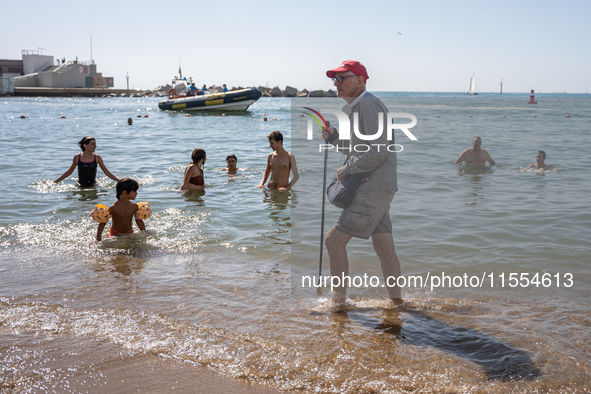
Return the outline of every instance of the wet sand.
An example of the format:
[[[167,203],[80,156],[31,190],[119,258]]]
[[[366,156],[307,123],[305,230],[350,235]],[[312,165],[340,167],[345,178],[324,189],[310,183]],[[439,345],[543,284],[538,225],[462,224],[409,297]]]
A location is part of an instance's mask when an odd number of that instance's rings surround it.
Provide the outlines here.
[[[0,334],[0,392],[67,393],[122,393],[137,392],[150,393],[181,392],[210,394],[223,392],[230,394],[276,394],[277,390],[244,380],[222,376],[210,368],[189,362],[184,363],[153,354],[133,354],[123,347],[86,338],[74,338],[62,335],[50,335],[28,332],[16,334]]]

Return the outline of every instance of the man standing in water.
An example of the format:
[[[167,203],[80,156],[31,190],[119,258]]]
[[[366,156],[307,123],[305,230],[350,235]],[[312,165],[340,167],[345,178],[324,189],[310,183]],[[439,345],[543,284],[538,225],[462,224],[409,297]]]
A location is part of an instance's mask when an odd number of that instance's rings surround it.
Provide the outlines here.
[[[457,159],[456,158],[455,164],[460,164],[463,160],[468,165],[472,167],[484,167],[487,161],[492,165],[496,164],[487,151],[481,148],[481,137],[475,136],[472,141],[472,148],[469,148],[463,151]]]
[[[264,188],[267,179],[271,174],[271,178],[268,184],[268,189],[276,189],[279,191],[285,191],[290,189],[296,183],[299,178],[295,157],[283,148],[283,134],[278,131],[274,131],[268,135],[269,145],[274,151],[269,154],[266,168],[261,183],[254,188]],[[289,182],[289,177],[290,169],[293,175],[291,182]]]
[[[371,141],[371,147],[367,152],[363,149],[355,150],[355,145],[364,145],[368,142],[359,138],[356,133],[351,133],[350,141],[338,141],[338,132],[331,128],[323,129],[323,139],[339,147],[339,151],[349,156],[347,162],[337,170],[337,178],[342,182],[347,176],[362,173],[370,173],[369,179],[360,185],[351,204],[343,210],[338,220],[325,237],[325,244],[329,254],[331,277],[343,279],[340,286],[334,288],[332,297],[337,308],[345,307],[347,283],[343,278],[348,276],[349,270],[346,246],[353,237],[364,239],[372,238],[373,247],[380,261],[383,275],[389,298],[394,306],[402,302],[400,287],[395,286],[395,280],[400,274],[400,264],[396,254],[392,233],[392,225],[389,213],[390,204],[397,189],[397,168],[396,153],[382,147],[394,143],[394,135],[389,142],[385,132],[378,138]],[[378,132],[380,112],[384,118],[382,125],[386,124],[388,110],[380,100],[366,90],[366,82],[369,77],[365,67],[359,61],[344,61],[338,68],[327,71],[326,75],[331,78],[337,90],[337,95],[348,103],[342,109],[349,117],[352,131],[354,127],[354,113],[358,114],[360,135],[374,135]]]

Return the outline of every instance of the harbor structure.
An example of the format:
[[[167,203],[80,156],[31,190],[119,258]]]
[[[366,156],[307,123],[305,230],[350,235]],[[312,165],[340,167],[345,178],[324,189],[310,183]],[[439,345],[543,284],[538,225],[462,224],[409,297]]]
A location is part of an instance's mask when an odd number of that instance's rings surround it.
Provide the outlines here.
[[[21,50],[21,60],[0,59],[0,76],[2,80],[0,84],[0,91],[7,93],[14,93],[18,95],[21,90],[32,90],[27,88],[42,88],[49,93],[54,89],[60,91],[64,89],[78,89],[82,88],[107,90],[114,86],[114,77],[103,77],[102,73],[97,72],[97,66],[93,60],[85,62],[76,60],[56,59],[52,56],[45,53],[45,49],[39,48],[35,50]]]
[[[23,64],[22,60],[0,59],[0,78],[4,78],[15,77],[23,75]]]
[[[49,56],[40,50],[22,50],[23,76],[14,77],[14,88],[25,87],[68,88],[106,88],[115,86],[113,77],[103,77],[101,73],[97,72],[97,66],[93,61],[81,62],[77,59],[68,61],[65,59],[55,61],[53,56]]]

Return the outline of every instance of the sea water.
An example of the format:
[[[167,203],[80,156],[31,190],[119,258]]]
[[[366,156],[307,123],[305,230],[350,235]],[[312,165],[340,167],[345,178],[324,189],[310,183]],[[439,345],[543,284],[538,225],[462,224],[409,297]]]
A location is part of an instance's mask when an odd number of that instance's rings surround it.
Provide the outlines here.
[[[315,316],[308,311],[328,304],[330,288],[302,288],[301,277],[318,274],[323,166],[323,153],[318,152],[319,137],[308,141],[298,101],[262,98],[244,113],[191,113],[158,111],[156,98],[2,98],[0,109],[0,390],[80,392],[106,386],[105,377],[117,362],[147,357],[163,367],[172,361],[196,369],[203,365],[225,376],[258,382],[277,389],[317,392],[561,392],[582,392],[590,389],[590,234],[589,192],[591,98],[583,95],[538,95],[538,105],[526,105],[527,96],[505,95],[410,94],[378,92],[390,111],[415,114],[419,122],[411,130],[418,140],[413,142],[396,129],[396,143],[404,147],[398,156],[398,189],[390,209],[395,243],[403,275],[484,278],[481,286],[404,287],[405,304],[399,309],[388,309],[384,288],[351,288],[348,311]],[[76,172],[60,184],[42,183],[64,173],[79,150],[77,143],[84,135],[94,136],[106,167],[118,177],[131,176],[141,184],[137,201],[149,201],[153,212],[145,226],[154,232],[112,242],[94,243],[97,225],[88,215],[95,205],[115,202],[115,183],[99,170],[97,187],[82,190],[75,186]],[[270,149],[266,137],[273,130],[283,131],[286,148],[295,154],[301,178],[292,190],[284,193],[254,188],[261,180]],[[348,247],[351,275],[382,276],[371,242],[353,239]],[[207,150],[204,192],[179,192],[184,171],[196,146]],[[453,164],[476,134],[497,164],[483,171]],[[542,148],[553,171],[523,170]],[[221,171],[230,152],[238,157],[239,174],[232,177]],[[329,153],[327,174],[331,180],[343,159],[340,153]],[[341,211],[327,204],[325,234]],[[550,282],[520,286],[536,274],[550,276]],[[332,100],[314,102],[317,107],[342,105]],[[323,252],[323,273],[329,274],[327,252]],[[511,273],[523,282],[512,288]]]

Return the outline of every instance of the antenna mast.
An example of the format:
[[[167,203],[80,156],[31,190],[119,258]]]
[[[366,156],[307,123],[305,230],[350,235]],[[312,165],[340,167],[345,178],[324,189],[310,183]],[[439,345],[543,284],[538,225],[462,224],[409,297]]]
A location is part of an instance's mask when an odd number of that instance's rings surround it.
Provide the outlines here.
[[[94,64],[93,56],[92,51],[92,33],[90,36],[90,44],[91,60],[91,64]]]

